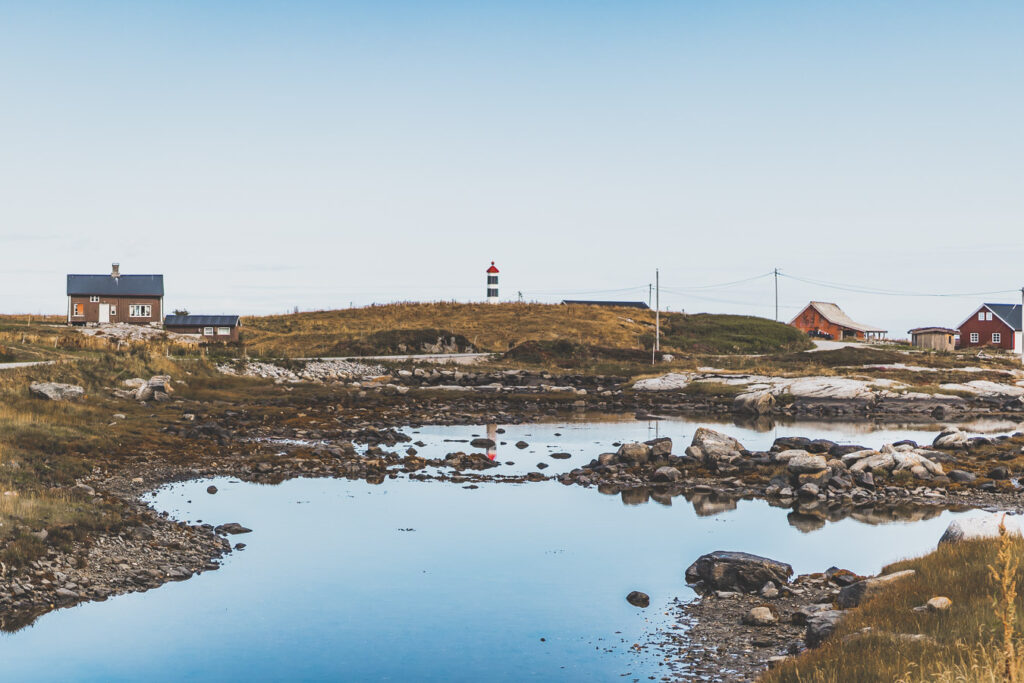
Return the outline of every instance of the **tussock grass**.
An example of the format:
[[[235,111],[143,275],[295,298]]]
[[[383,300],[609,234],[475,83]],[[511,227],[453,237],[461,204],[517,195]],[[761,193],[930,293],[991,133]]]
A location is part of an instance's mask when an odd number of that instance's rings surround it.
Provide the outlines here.
[[[1020,633],[1024,624],[1018,611],[1006,609],[1007,601],[1015,607],[1019,598],[1001,587],[1024,579],[1018,562],[1005,562],[1024,553],[1024,540],[1013,536],[944,545],[928,555],[888,566],[884,573],[914,568],[916,575],[894,583],[847,615],[827,643],[763,675],[763,682],[844,683],[886,681],[953,681],[1008,680],[992,675],[1005,659],[1007,624],[1013,633]],[[914,612],[912,608],[940,595],[951,598],[953,606],[943,613]],[[899,638],[898,634],[924,634],[930,638],[918,643]],[[999,578],[993,581],[993,567]],[[859,633],[870,626],[867,635]]]

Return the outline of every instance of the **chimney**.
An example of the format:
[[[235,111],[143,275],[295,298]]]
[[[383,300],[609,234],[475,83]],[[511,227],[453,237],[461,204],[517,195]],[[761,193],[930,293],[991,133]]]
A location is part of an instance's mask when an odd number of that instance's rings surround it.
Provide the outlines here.
[[[116,278],[114,279],[119,278],[120,275],[119,270],[119,263],[114,263],[113,262],[112,267],[111,277]]]

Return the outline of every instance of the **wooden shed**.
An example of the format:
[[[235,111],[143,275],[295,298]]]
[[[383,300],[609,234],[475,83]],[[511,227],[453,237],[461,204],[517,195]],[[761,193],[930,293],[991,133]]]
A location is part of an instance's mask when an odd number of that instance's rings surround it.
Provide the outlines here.
[[[238,342],[239,336],[240,317],[236,315],[167,315],[164,321],[164,326],[167,331],[182,334],[202,335],[204,342]]]
[[[813,336],[829,339],[844,340],[865,340],[878,339],[885,336],[886,330],[855,322],[835,303],[811,301],[789,324]]]
[[[952,351],[955,347],[955,339],[956,331],[950,328],[938,327],[923,327],[909,330],[912,345],[919,348],[942,351]]]

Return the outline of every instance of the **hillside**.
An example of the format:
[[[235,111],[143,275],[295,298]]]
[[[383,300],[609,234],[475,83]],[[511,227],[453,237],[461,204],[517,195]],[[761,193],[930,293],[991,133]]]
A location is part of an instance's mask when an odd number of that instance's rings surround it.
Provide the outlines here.
[[[290,357],[363,355],[432,352],[481,351],[504,352],[526,342],[567,342],[577,346],[636,351],[650,350],[654,334],[654,312],[636,309],[540,304],[514,304],[402,303],[351,309],[243,318],[243,334],[249,354]],[[765,353],[801,350],[812,346],[805,336],[793,328],[760,318],[731,315],[662,313],[662,350],[671,353]]]

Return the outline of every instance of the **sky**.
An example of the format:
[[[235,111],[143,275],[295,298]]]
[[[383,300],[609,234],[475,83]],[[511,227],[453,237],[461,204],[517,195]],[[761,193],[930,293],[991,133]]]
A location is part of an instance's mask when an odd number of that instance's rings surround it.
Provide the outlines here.
[[[983,301],[1017,302],[1024,282],[1024,139],[1024,4],[1008,2],[666,2],[652,1],[386,2],[16,2],[0,0],[0,312],[65,312],[65,273],[105,273],[116,260],[124,273],[164,273],[168,309],[249,314],[335,308],[389,301],[481,300],[491,259],[501,268],[501,299],[645,298],[659,268],[663,309],[775,316],[772,276],[721,287],[780,269],[780,319],[790,320],[809,299],[835,301],[855,320],[887,328],[897,337],[916,325],[957,325]]]

